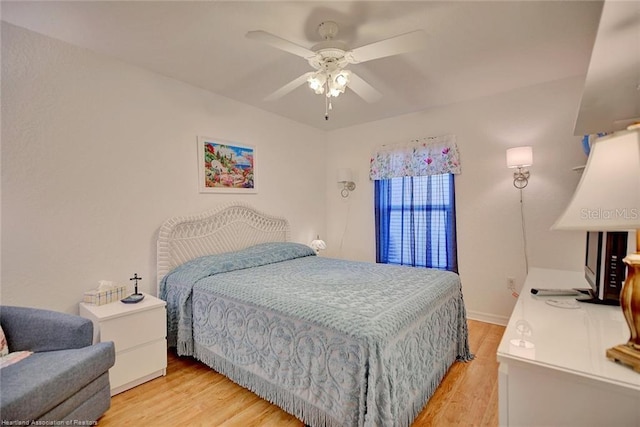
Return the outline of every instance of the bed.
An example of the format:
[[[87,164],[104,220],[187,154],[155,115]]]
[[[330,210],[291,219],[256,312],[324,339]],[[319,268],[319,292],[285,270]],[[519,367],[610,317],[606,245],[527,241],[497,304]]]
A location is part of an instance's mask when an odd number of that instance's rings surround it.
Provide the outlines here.
[[[262,213],[247,205],[234,203],[201,214],[171,218],[160,229],[158,239],[158,295],[167,302],[167,340],[180,356],[191,356],[312,426],[410,426],[455,360],[468,361],[474,357],[469,350],[465,309],[459,277],[453,272],[340,260],[317,256],[307,245],[289,242],[289,221]]]

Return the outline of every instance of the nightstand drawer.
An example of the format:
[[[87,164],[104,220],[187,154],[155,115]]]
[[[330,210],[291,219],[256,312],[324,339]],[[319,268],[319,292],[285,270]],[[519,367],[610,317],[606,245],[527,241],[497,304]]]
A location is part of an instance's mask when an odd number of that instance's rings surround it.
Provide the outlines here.
[[[119,353],[133,347],[166,337],[166,311],[164,307],[159,307],[154,309],[139,312],[126,316],[118,317],[101,322],[100,327],[100,341],[114,341],[116,353]]]
[[[157,341],[147,343],[118,353],[115,365],[109,370],[110,386],[112,391],[117,389],[122,386],[157,372],[157,376],[164,375],[164,370],[167,365],[167,346],[165,338]]]

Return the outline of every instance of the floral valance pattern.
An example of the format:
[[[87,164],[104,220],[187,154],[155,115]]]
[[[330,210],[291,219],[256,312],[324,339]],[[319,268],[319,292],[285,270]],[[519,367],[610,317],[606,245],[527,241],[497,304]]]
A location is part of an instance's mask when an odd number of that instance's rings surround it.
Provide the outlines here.
[[[428,137],[410,141],[411,143],[388,146],[384,146],[375,153],[371,159],[370,166],[370,180],[381,180],[409,176],[423,176],[449,173],[456,174],[461,173],[458,147],[457,147],[455,135],[446,135],[435,137]]]

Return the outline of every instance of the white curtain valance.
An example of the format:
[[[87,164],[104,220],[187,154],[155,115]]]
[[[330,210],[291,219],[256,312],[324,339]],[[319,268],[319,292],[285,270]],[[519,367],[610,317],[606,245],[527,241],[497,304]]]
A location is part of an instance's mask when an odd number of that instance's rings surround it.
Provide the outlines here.
[[[399,177],[432,175],[449,173],[460,174],[460,161],[455,135],[445,135],[436,137],[427,137],[410,141],[408,144],[399,144],[381,147],[373,156],[370,163],[370,180],[376,180],[389,179]]]

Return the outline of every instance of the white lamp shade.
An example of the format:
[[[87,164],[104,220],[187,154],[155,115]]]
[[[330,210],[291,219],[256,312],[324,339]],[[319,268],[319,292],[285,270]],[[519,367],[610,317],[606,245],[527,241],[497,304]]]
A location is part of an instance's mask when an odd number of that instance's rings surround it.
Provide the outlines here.
[[[351,170],[347,168],[341,168],[343,169],[338,169],[337,178],[337,182],[341,183],[346,182],[351,182],[353,181],[352,174]]]
[[[524,167],[531,166],[533,162],[532,146],[523,146],[521,147],[511,148],[506,151],[506,155],[507,165],[509,168]]]
[[[640,130],[626,130],[596,140],[592,146],[585,170],[569,205],[554,225],[553,229],[599,231],[624,231],[640,228]]]

